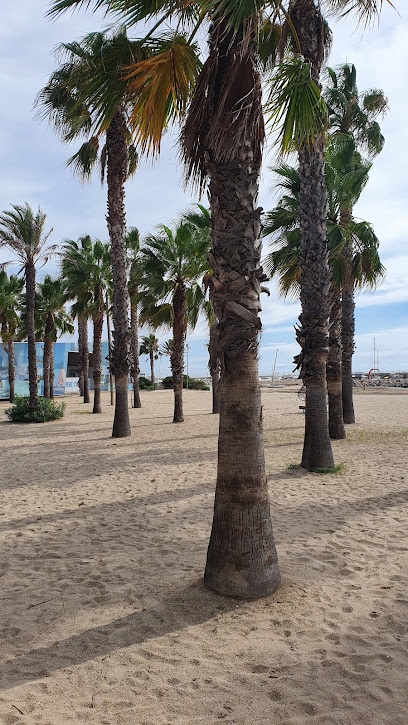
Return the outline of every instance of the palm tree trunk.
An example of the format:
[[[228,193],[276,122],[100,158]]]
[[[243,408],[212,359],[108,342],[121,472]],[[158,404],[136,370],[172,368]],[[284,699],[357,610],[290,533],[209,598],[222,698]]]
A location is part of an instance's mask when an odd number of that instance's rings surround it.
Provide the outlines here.
[[[153,387],[154,388],[155,388],[155,384],[154,367],[154,352],[152,348],[149,353],[150,362],[151,374],[151,383]]]
[[[28,262],[25,267],[26,295],[27,328],[28,350],[29,386],[29,407],[30,411],[34,411],[38,406],[38,392],[37,369],[34,312],[35,312],[35,297],[36,271],[33,263]]]
[[[7,346],[8,358],[8,374],[9,384],[10,402],[13,403],[15,399],[15,360],[14,341],[12,337],[9,337]]]
[[[43,369],[44,393],[45,398],[50,398],[50,361],[52,342],[51,335],[53,326],[53,322],[52,315],[48,313],[45,326],[44,337]]]
[[[352,358],[354,351],[354,341],[355,325],[354,310],[355,306],[354,301],[354,288],[352,278],[352,262],[353,254],[351,241],[347,240],[343,248],[342,254],[344,274],[342,292],[342,385],[343,413],[344,423],[352,425],[355,421],[355,417],[353,401]],[[351,219],[351,213],[346,211],[342,211],[341,216],[341,224],[346,225]]]
[[[174,408],[173,423],[179,423],[184,421],[183,408],[183,382],[184,360],[184,349],[186,325],[186,290],[183,282],[179,281],[177,285],[173,299],[173,342],[171,356],[171,363],[174,397]]]
[[[209,192],[212,217],[212,245],[209,259],[213,272],[213,297],[214,311],[218,320],[219,340],[218,352],[221,368],[221,391],[217,478],[213,521],[204,577],[205,585],[222,595],[255,598],[270,594],[279,586],[280,576],[273,536],[264,458],[262,415],[257,356],[261,324],[258,314],[261,308],[259,298],[261,281],[266,278],[260,265],[261,243],[259,238],[261,209],[257,208],[258,185],[262,153],[263,125],[260,78],[255,69],[254,58],[249,57],[247,70],[254,74],[253,90],[246,99],[246,108],[250,109],[250,116],[241,132],[242,144],[232,155],[230,161],[212,162],[212,150],[208,155]],[[215,105],[219,102],[221,91],[228,77],[228,65],[239,57],[239,32],[234,43],[228,33],[221,32],[218,42],[218,63]]]
[[[218,346],[219,339],[217,322],[213,322],[210,327],[209,356],[209,367],[212,383],[212,414],[219,414],[220,410],[220,378],[219,369]]]
[[[330,310],[329,351],[326,370],[329,408],[329,433],[331,439],[344,439],[346,436],[343,419],[342,390],[342,357],[341,334],[341,312],[342,308],[340,294],[340,288],[336,285],[332,285],[332,290]]]
[[[126,126],[122,110],[117,110],[106,133],[107,163],[108,208],[107,220],[111,249],[111,259],[113,279],[113,308],[114,342],[111,361],[111,371],[115,378],[116,398],[114,420],[112,434],[113,438],[131,436],[128,406],[129,344],[128,296],[125,235],[126,231],[126,226],[124,202],[124,184],[126,179],[127,167]]]
[[[81,328],[81,334],[80,338],[81,342],[81,346],[79,350],[80,354],[80,365],[83,376],[83,391],[84,403],[90,403],[89,388],[89,357],[88,334],[88,319],[83,320],[79,320],[78,324]]]
[[[131,354],[132,364],[131,373],[133,381],[133,398],[134,396],[133,404],[134,408],[141,408],[141,404],[139,388],[139,375],[140,371],[139,362],[138,324],[138,319],[137,304],[135,300],[138,291],[135,291],[134,298],[131,299],[130,308],[130,332]]]
[[[305,432],[302,465],[306,468],[333,468],[334,462],[329,434],[326,398],[326,368],[329,346],[330,278],[328,260],[326,222],[327,214],[327,194],[325,184],[324,145],[323,135],[319,134],[309,144],[303,143],[299,152],[301,254],[300,258],[302,311],[299,318],[300,328],[297,332],[297,338],[301,345],[301,354],[295,359],[306,389]],[[299,40],[302,53],[311,63],[313,80],[318,84],[320,71],[324,56],[324,24],[319,8],[313,0],[294,0],[290,15]]]
[[[82,326],[80,322],[78,322],[78,340],[79,362],[79,390],[80,396],[84,396],[84,386],[83,365],[83,353],[82,330]]]
[[[54,343],[53,341],[51,342],[50,355],[50,399],[54,399],[54,380],[55,376],[54,363]]]
[[[112,348],[111,329],[110,324],[109,305],[109,301],[108,292],[106,292],[106,316],[108,339],[108,345],[109,355],[108,353],[109,361],[109,369],[110,391],[110,403],[112,407],[114,404],[114,381],[111,369],[111,356]]]
[[[101,346],[103,323],[103,307],[94,318],[93,333],[93,369],[94,391],[94,396],[93,413],[101,413],[101,383],[102,361],[102,355]]]

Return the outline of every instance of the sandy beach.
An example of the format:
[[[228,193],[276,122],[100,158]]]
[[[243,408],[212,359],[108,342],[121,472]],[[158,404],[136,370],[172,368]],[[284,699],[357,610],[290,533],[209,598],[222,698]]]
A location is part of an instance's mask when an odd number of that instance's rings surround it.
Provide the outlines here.
[[[300,461],[304,421],[294,390],[263,390],[266,459],[274,527],[283,584],[273,596],[252,603],[226,599],[205,590],[201,582],[211,524],[216,468],[218,416],[211,415],[211,393],[190,391],[185,394],[185,423],[172,425],[172,391],[142,392],[142,410],[131,410],[132,437],[115,441],[110,437],[113,414],[107,394],[103,394],[103,414],[93,416],[78,396],[68,398],[64,420],[40,425],[11,425],[2,414],[8,403],[0,403],[1,468],[0,473],[0,721],[1,725],[215,725],[219,723],[242,725],[406,725],[408,717],[408,591],[408,393],[367,391],[355,395],[356,425],[348,427],[348,440],[333,443],[336,463],[345,463],[342,473],[325,476],[287,467]]]

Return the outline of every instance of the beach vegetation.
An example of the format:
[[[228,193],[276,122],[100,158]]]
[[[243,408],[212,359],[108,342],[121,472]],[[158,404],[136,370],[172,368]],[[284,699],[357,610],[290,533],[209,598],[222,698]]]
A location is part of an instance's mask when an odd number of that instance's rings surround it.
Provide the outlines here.
[[[139,376],[139,386],[140,390],[146,390],[150,391],[155,390],[155,387],[154,387],[149,379],[143,376]]]
[[[31,408],[29,396],[20,396],[16,395],[14,403],[12,407],[6,409],[5,413],[9,420],[14,423],[41,423],[56,420],[63,417],[66,406],[64,402],[56,403],[52,400],[43,397],[39,398],[37,406],[34,410]]]
[[[194,379],[184,374],[183,377],[183,389],[198,390],[203,390],[207,391],[211,389],[206,385],[205,381],[198,379]],[[168,376],[162,379],[162,383],[165,389],[173,388],[173,376]]]
[[[317,468],[310,467],[308,470],[313,473],[324,474],[339,474],[343,472],[345,468],[345,464],[344,463],[340,463],[330,468],[321,468],[317,467]]]

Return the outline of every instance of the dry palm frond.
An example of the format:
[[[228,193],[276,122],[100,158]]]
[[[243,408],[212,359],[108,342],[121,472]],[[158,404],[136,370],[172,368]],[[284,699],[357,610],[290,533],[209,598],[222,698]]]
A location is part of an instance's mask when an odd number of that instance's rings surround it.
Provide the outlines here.
[[[189,44],[183,36],[177,34],[160,42],[159,50],[153,55],[126,68],[127,72],[123,79],[127,81],[132,96],[129,117],[129,125],[136,142],[142,153],[156,155],[160,150],[160,144],[163,130],[173,118],[183,113],[192,91],[199,67],[198,55],[196,46]]]

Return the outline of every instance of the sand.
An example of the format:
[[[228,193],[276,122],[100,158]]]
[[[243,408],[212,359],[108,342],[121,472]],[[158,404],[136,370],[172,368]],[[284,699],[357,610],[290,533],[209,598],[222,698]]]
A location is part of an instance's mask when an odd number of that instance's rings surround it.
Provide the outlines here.
[[[0,422],[1,458],[0,524],[1,550],[0,579],[0,724],[5,725],[64,725],[89,723],[100,725],[214,725],[218,723],[288,725],[406,725],[408,718],[407,574],[408,464],[408,395],[364,392],[355,396],[357,424],[348,428],[348,440],[334,443],[336,463],[345,462],[342,474],[322,476],[287,467],[301,459],[303,419],[295,392],[276,389],[263,391],[266,453],[274,527],[283,583],[274,595],[254,603],[222,598],[204,589],[201,582],[211,524],[216,464],[218,417],[210,414],[210,393],[190,391],[185,395],[185,424],[172,425],[172,391],[142,393],[143,410],[131,410],[132,438],[114,441],[110,437],[112,411],[104,394],[102,415],[93,416],[78,397],[68,399],[65,419],[42,425],[23,426]]]

